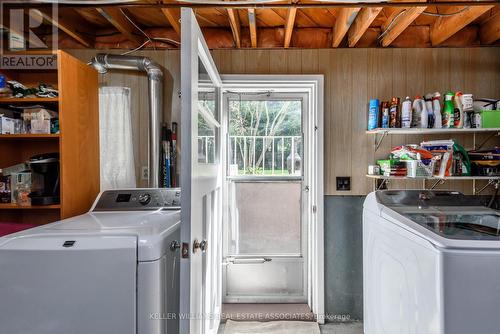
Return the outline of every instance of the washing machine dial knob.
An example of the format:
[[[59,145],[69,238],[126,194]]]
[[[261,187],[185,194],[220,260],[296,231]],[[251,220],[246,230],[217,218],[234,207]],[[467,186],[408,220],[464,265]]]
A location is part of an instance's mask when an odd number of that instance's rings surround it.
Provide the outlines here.
[[[143,205],[148,205],[151,200],[151,195],[147,193],[146,193],[139,195],[139,203]]]

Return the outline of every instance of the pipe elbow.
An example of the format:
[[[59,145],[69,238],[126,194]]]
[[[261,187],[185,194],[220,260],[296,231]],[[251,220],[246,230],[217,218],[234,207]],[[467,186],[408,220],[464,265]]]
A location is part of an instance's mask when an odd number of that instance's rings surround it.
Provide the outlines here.
[[[159,64],[158,64],[149,58],[144,58],[143,63],[143,67],[144,69],[147,73],[150,78],[154,80],[163,80],[163,72]]]
[[[106,68],[105,55],[101,54],[97,54],[91,61],[91,65],[99,72],[97,73],[103,74],[107,73],[108,69]]]

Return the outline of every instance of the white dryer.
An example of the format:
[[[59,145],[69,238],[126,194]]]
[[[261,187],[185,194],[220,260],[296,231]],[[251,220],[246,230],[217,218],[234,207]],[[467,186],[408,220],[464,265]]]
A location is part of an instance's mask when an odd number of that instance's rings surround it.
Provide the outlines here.
[[[179,281],[179,259],[178,242],[180,235],[180,189],[134,189],[106,191],[99,195],[89,213],[0,238],[0,333],[19,334],[112,334],[169,334],[178,333]]]
[[[487,334],[500,333],[500,236],[500,212],[473,203],[459,192],[409,190],[405,191],[379,191],[369,194],[365,200],[363,216],[364,334]]]

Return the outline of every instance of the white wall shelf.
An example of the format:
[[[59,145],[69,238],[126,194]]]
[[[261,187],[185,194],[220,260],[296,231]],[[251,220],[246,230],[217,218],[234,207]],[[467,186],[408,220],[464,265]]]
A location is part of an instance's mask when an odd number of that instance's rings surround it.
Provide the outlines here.
[[[493,185],[497,188],[500,184],[500,176],[458,176],[436,177],[437,176],[429,177],[417,177],[395,176],[373,175],[368,174],[365,176],[375,180],[373,181],[381,180],[377,187],[376,183],[373,189],[379,190],[392,180],[403,180],[422,181],[422,188],[431,190],[440,184],[442,184],[446,181],[452,180],[459,181],[473,181],[473,193],[477,195],[489,186]],[[475,181],[487,181],[486,185],[479,189],[476,189]],[[424,182],[430,180],[435,181],[430,187],[426,187],[426,182]]]

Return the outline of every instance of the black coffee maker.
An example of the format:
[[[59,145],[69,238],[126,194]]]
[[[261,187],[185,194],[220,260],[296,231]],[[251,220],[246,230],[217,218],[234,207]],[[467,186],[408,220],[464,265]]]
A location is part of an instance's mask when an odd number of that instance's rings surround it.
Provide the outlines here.
[[[59,157],[59,153],[47,153],[36,155],[30,158],[29,163],[32,174],[32,181],[31,192],[29,195],[32,205],[51,205],[60,203],[60,180]]]

